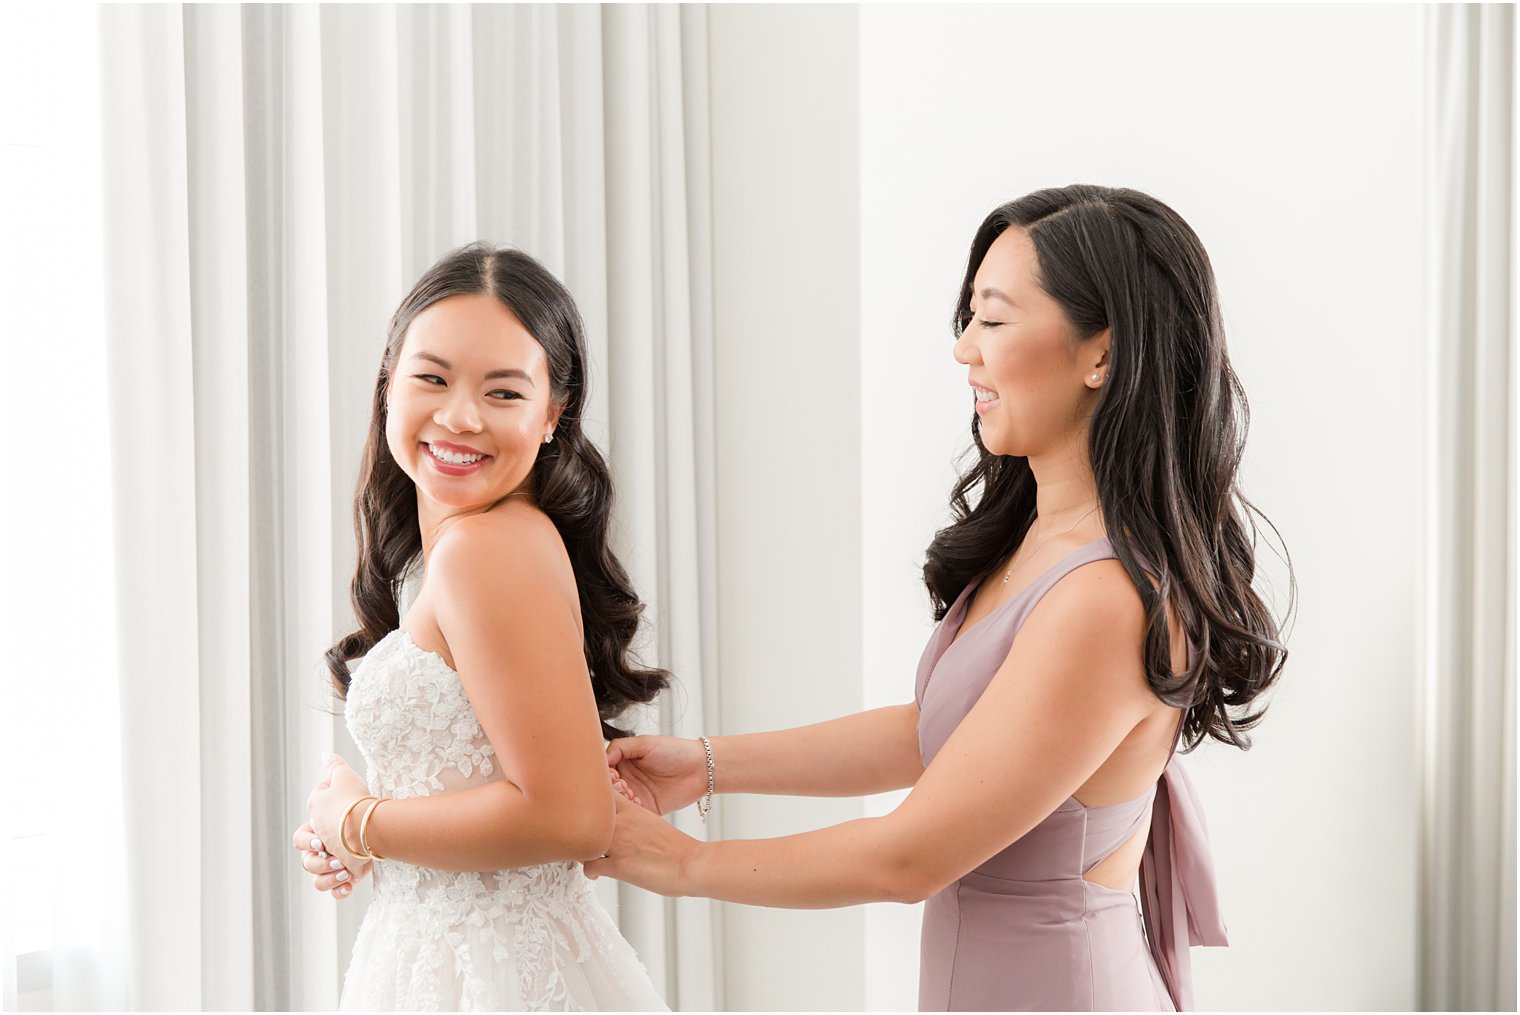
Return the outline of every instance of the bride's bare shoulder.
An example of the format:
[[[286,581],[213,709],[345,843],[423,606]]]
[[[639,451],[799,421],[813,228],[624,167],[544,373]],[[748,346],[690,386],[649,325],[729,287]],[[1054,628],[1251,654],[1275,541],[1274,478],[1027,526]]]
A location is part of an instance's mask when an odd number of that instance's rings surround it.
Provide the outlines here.
[[[547,515],[530,503],[509,501],[487,512],[456,519],[438,538],[428,563],[429,581],[441,592],[510,594],[528,589],[541,592],[547,587],[567,587],[574,595],[574,579],[570,561],[559,532]]]

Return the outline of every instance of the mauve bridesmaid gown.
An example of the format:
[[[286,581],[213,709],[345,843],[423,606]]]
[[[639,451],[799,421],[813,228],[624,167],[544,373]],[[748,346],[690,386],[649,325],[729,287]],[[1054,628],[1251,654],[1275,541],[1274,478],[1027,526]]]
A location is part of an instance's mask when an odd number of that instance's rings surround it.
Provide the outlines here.
[[[920,1010],[1191,1010],[1190,945],[1227,945],[1200,804],[1175,752],[1157,783],[1138,799],[1090,809],[1071,797],[1024,836],[926,902],[921,941]],[[1084,564],[1116,557],[1106,539],[1076,550],[957,639],[974,584],[961,592],[930,639],[917,673],[918,731],[923,762],[930,763],[1005,660],[1016,634],[1042,596],[1064,576]],[[1082,877],[1136,833],[1154,799],[1149,837],[1141,863],[1142,918],[1135,895],[1088,882]]]

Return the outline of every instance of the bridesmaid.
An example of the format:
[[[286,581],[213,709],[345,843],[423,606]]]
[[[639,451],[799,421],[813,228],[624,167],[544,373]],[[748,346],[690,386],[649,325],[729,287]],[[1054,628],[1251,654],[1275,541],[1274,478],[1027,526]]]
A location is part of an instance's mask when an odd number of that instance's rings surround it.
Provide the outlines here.
[[[791,730],[693,741],[648,736],[613,741],[607,754],[638,802],[622,800],[609,857],[585,865],[588,876],[612,876],[667,895],[693,895],[763,906],[825,908],[879,901],[926,902],[922,935],[920,1005],[923,1010],[1183,1010],[1191,1006],[1188,946],[1226,944],[1200,808],[1174,750],[1211,738],[1243,749],[1286,659],[1278,622],[1254,590],[1256,527],[1236,484],[1247,416],[1243,390],[1228,361],[1212,268],[1197,235],[1169,206],[1135,190],[1077,186],[1036,192],[996,209],[976,231],[954,318],[955,358],[967,367],[978,458],[951,491],[952,523],[930,543],[923,574],[938,625],[920,661],[914,702]],[[778,839],[701,843],[654,817],[720,791],[830,796],[866,794],[913,787],[893,813]],[[1139,875],[1144,910],[1130,891]]]

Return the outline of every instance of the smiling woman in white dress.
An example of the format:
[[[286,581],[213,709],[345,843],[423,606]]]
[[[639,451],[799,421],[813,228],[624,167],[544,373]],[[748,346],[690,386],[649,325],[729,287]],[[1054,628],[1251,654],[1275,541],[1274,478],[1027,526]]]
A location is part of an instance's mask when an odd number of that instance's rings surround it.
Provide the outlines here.
[[[339,1005],[345,1010],[648,1010],[665,1008],[632,949],[598,903],[578,861],[603,856],[613,835],[614,805],[602,744],[623,708],[652,699],[668,682],[667,672],[636,667],[627,656],[643,608],[607,542],[612,485],[606,463],[579,427],[587,380],[581,319],[568,292],[541,265],[521,252],[475,245],[450,253],[420,279],[392,318],[376,387],[355,508],[359,553],[351,594],[360,629],[334,644],[327,657],[349,727],[369,769],[365,780],[335,756],[309,802],[310,819],[293,839],[318,887],[344,898],[373,865],[375,896],[360,929]],[[420,560],[424,579],[404,619],[395,596],[402,577]]]

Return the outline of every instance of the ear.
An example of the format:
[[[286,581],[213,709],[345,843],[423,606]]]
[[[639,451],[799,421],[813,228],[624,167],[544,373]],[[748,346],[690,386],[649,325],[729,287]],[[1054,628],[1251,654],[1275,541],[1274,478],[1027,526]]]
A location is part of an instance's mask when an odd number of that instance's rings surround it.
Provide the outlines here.
[[[1111,328],[1105,328],[1091,336],[1084,344],[1079,360],[1084,366],[1084,383],[1088,388],[1096,389],[1106,382],[1111,364]]]
[[[551,402],[546,422],[547,432],[552,432],[557,428],[564,406],[562,403]]]

